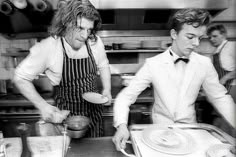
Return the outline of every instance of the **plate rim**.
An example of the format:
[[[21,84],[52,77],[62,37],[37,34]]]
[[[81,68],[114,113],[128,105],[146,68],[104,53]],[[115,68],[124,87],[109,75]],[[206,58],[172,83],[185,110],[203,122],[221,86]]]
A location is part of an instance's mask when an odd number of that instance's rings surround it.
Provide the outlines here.
[[[191,146],[187,147],[188,149],[185,148],[185,152],[184,150],[178,151],[176,153],[175,149],[174,152],[173,152],[166,150],[161,149],[161,145],[160,148],[155,147],[151,144],[145,139],[146,137],[144,136],[146,132],[151,132],[153,130],[157,130],[155,129],[162,130],[160,129],[164,130],[162,129],[169,130],[174,130],[166,127],[151,126],[146,128],[142,131],[142,140],[144,143],[145,144],[149,147],[153,149],[162,153],[176,155],[183,155],[192,153],[196,150],[194,149],[197,143],[196,142],[194,139],[189,133],[185,132],[182,130],[178,128],[174,128],[175,131],[176,130],[178,134],[182,135],[184,139],[185,138],[188,142],[188,143],[184,145],[189,145]],[[165,148],[164,146],[163,148]],[[190,139],[192,140],[189,140]]]
[[[84,92],[82,95],[82,96],[84,100],[88,101],[89,102],[94,104],[104,104],[104,103],[107,103],[109,100],[108,97],[103,96],[102,94],[96,92]],[[98,96],[104,97],[104,99],[103,99],[104,101],[101,102],[91,101],[85,98],[86,96],[84,96],[88,94],[98,95]],[[106,101],[105,101],[106,100]]]

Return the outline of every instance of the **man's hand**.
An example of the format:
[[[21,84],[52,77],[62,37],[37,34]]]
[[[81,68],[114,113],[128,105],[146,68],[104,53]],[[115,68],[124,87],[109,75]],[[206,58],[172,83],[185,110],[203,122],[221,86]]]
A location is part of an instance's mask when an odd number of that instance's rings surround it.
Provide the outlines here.
[[[223,78],[219,80],[222,85],[225,85],[227,81],[227,79]]]
[[[67,112],[61,111],[56,107],[49,104],[48,105],[40,109],[42,117],[43,120],[54,123],[62,123],[62,121],[66,118],[69,113],[69,111]]]
[[[117,130],[112,140],[113,140],[113,142],[115,145],[117,150],[120,151],[121,149],[125,149],[126,147],[126,143],[129,137],[129,132],[127,127],[126,124],[121,124],[117,129]]]

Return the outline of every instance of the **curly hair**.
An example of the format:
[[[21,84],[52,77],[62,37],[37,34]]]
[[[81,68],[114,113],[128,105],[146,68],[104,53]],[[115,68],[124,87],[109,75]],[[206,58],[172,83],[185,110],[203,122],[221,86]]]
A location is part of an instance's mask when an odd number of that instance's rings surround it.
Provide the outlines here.
[[[227,34],[227,31],[224,25],[220,24],[213,24],[209,26],[207,30],[207,35],[210,35],[213,31],[217,30],[222,34]]]
[[[195,8],[191,8],[187,9],[183,9],[176,11],[173,15],[169,20],[169,25],[170,29],[175,29],[175,31],[179,32],[184,24],[192,25],[192,26],[197,28],[197,27],[201,26],[206,25],[206,26],[210,24],[211,20],[211,16],[209,12],[207,10]]]
[[[89,37],[87,38],[97,40],[96,34],[99,29],[100,29],[102,21],[99,13],[96,9],[89,1],[90,0],[62,0],[64,4],[60,6],[55,14],[50,28],[49,27],[49,32],[51,36],[56,37],[61,37],[66,35],[67,29],[70,29],[72,23],[72,27],[76,27],[77,23],[77,19],[78,17],[82,18],[83,17],[88,19],[94,21],[94,27]]]

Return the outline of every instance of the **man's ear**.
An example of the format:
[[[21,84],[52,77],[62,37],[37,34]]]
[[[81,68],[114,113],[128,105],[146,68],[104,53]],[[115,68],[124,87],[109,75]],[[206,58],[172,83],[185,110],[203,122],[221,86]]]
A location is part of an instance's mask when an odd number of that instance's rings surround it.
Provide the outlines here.
[[[177,37],[177,32],[173,29],[171,29],[170,32],[171,37],[174,41]]]

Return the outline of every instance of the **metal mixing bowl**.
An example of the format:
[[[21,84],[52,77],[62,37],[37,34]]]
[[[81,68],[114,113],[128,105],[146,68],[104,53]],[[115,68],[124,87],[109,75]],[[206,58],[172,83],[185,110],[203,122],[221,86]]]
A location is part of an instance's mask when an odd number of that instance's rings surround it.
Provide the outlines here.
[[[86,133],[86,131],[89,129],[87,128],[80,130],[73,130],[67,129],[67,135],[72,138],[79,138],[83,137]]]
[[[90,123],[90,119],[88,117],[84,116],[74,116],[67,118],[65,121],[65,122],[67,125],[68,129],[74,131],[78,131],[87,129]]]

